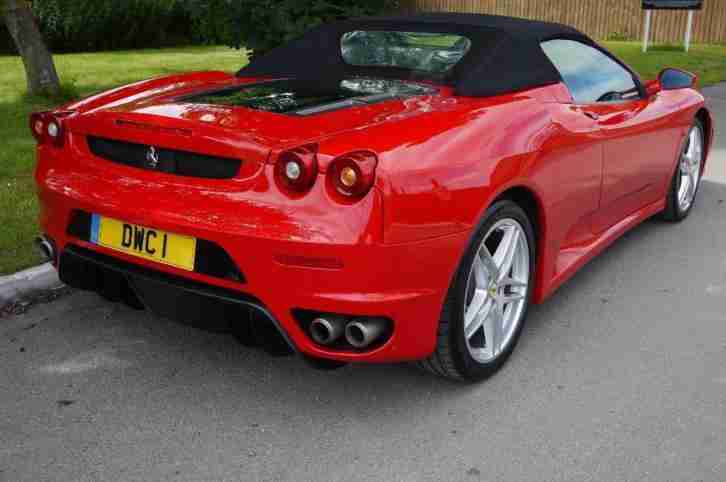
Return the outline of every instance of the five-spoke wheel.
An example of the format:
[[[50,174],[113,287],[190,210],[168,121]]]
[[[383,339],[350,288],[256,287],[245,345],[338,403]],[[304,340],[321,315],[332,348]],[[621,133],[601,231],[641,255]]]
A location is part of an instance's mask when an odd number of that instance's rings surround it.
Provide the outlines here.
[[[513,350],[522,330],[531,295],[535,261],[535,241],[533,225],[527,213],[513,200],[505,199],[496,202],[488,209],[472,239],[447,297],[441,317],[436,350],[430,358],[420,363],[425,369],[449,378],[471,381],[478,381],[494,373],[506,360]]]
[[[705,146],[705,132],[702,122],[696,119],[684,141],[678,164],[675,171],[668,194],[665,208],[660,217],[665,220],[676,222],[683,220],[687,217],[694,204],[703,173]]]
[[[530,260],[528,240],[523,228],[516,219],[504,218],[491,227],[482,241],[472,263],[467,284],[467,296],[464,317],[464,328],[467,347],[472,357],[479,362],[490,362],[508,346],[521,321],[529,284]]]
[[[692,127],[689,133],[687,143],[680,160],[679,167],[680,178],[678,192],[678,204],[681,211],[687,211],[693,203],[700,180],[703,154],[703,136],[699,125]]]

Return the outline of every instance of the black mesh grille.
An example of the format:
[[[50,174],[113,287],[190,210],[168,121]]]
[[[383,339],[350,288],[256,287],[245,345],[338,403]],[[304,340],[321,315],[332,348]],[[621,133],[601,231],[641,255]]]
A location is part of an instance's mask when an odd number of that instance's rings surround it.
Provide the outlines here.
[[[87,140],[90,151],[96,156],[118,163],[133,167],[189,177],[216,179],[227,179],[235,177],[239,171],[241,164],[240,160],[222,157],[204,155],[190,152],[161,148],[140,144],[89,136]],[[154,155],[150,155],[153,151]]]

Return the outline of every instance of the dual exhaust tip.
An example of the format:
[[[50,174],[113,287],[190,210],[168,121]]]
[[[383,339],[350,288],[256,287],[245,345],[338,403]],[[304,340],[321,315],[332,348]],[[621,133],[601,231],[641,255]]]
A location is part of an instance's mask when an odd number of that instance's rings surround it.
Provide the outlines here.
[[[368,347],[378,341],[388,332],[389,324],[388,320],[381,318],[359,318],[351,320],[338,316],[323,316],[315,318],[311,323],[309,329],[311,338],[320,345],[331,345],[343,337],[353,347],[359,349],[363,349]]]
[[[37,250],[41,257],[44,262],[55,262],[57,254],[55,244],[53,240],[48,237],[43,235],[36,238],[34,242]]]

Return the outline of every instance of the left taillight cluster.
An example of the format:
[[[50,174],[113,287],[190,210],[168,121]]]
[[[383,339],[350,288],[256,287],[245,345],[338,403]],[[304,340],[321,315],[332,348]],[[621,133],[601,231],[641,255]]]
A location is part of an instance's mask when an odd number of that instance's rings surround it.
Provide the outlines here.
[[[363,197],[373,188],[378,160],[374,153],[367,151],[354,151],[338,157],[330,162],[326,171],[327,184],[333,192],[343,199],[357,200]],[[319,172],[318,159],[318,145],[312,144],[283,152],[279,155],[275,165],[275,177],[278,183],[288,192],[292,194],[302,194],[310,190],[316,181]]]
[[[65,139],[65,132],[63,120],[64,116],[49,112],[39,112],[31,114],[30,119],[30,128],[33,135],[39,144],[47,144],[59,147],[63,146]]]

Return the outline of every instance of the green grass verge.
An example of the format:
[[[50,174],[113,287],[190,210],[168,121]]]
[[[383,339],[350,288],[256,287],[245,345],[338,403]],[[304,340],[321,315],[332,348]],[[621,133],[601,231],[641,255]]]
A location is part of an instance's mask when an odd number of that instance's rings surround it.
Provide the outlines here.
[[[27,98],[24,71],[19,57],[0,56],[0,132],[0,258],[0,274],[7,274],[36,264],[38,259],[31,245],[37,230],[37,204],[33,185],[34,143],[27,126],[27,119],[30,112],[51,107],[70,97],[82,96],[145,78],[179,72],[201,70],[235,71],[247,61],[242,52],[222,47],[195,47],[189,48],[58,55],[55,58],[59,73],[64,82],[64,99]],[[726,46],[711,46],[695,45],[688,55],[674,47],[656,47],[645,56],[640,51],[640,44],[633,42],[606,42],[607,46],[632,66],[646,79],[653,79],[664,66],[674,66],[698,73],[703,85],[711,84],[726,79]]]
[[[692,45],[689,53],[684,52],[682,46],[656,46],[650,49],[646,55],[641,52],[641,44],[637,42],[618,42],[603,42],[606,46],[639,73],[644,80],[655,79],[660,71],[667,67],[677,67],[698,74],[701,86],[711,85],[726,80],[726,45]]]

